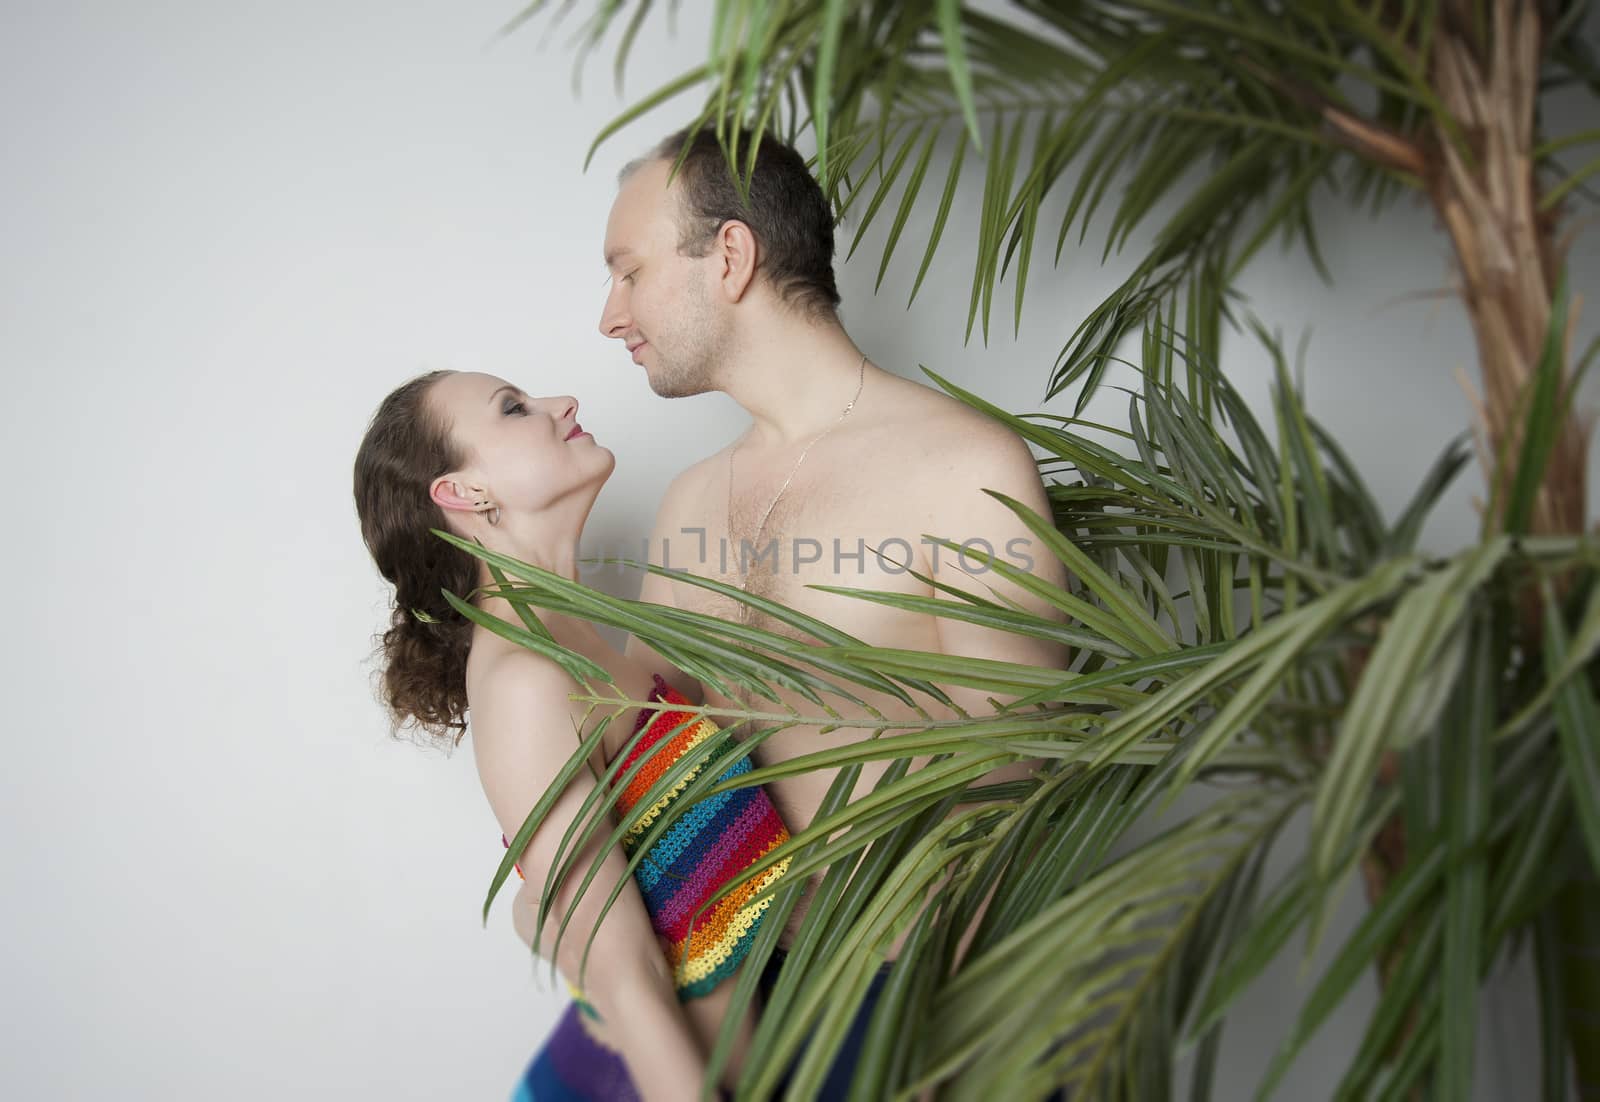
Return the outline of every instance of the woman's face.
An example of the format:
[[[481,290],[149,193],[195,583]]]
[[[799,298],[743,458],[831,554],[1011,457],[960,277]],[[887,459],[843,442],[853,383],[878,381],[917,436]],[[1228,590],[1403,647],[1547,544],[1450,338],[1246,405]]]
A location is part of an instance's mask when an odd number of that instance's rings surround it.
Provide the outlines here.
[[[505,380],[483,373],[459,372],[440,379],[429,394],[432,402],[450,426],[453,438],[465,456],[465,468],[446,477],[461,483],[464,494],[481,488],[483,498],[512,513],[534,513],[578,494],[594,495],[614,467],[614,456],[577,423],[578,401],[570,396],[533,398]]]

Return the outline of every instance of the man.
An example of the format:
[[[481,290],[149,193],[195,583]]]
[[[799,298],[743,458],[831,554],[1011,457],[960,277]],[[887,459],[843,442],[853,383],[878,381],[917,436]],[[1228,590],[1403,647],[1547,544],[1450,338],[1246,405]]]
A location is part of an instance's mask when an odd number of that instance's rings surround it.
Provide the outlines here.
[[[613,279],[599,324],[603,335],[622,341],[656,393],[671,398],[722,390],[742,406],[752,421],[740,438],[677,475],[662,500],[651,541],[651,561],[723,581],[813,615],[868,644],[1060,667],[1068,656],[1052,644],[806,588],[820,584],[946,597],[915,577],[916,573],[985,595],[988,587],[1038,612],[1047,608],[978,563],[922,540],[923,534],[944,537],[1018,565],[1052,584],[1065,584],[1062,564],[1039,545],[1013,513],[981,490],[996,489],[1048,517],[1049,505],[1032,456],[1022,439],[960,402],[878,368],[852,341],[838,320],[831,208],[797,152],[768,137],[760,145],[745,205],[713,133],[697,131],[675,178],[670,171],[690,134],[681,131],[626,168],[605,231],[605,261]],[[742,605],[700,587],[652,575],[645,580],[640,599],[779,629]],[[836,774],[828,770],[766,784],[791,832],[809,825]],[[768,739],[755,756],[762,766],[859,740],[861,730],[795,727]],[[829,1088],[849,1082],[852,1058],[879,985],[875,985],[830,1076]],[[700,689],[636,640],[629,645],[695,699]],[[950,695],[975,715],[992,710],[982,695],[949,688]],[[857,797],[871,790],[887,765],[868,762],[855,789]],[[891,718],[913,712],[891,697],[862,694]],[[1026,775],[1034,763],[1019,763],[987,778],[995,782]],[[791,945],[807,900],[801,899],[779,944]],[[738,706],[707,689],[707,703]]]

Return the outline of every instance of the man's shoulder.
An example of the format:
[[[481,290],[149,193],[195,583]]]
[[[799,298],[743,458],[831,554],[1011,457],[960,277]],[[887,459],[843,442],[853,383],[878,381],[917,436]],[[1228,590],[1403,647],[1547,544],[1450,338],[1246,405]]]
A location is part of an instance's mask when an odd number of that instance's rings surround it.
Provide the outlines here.
[[[728,446],[686,467],[672,478],[663,493],[658,510],[658,520],[670,520],[686,508],[690,509],[708,500],[707,496],[726,476]]]
[[[975,479],[985,485],[994,485],[984,479],[1037,479],[1035,460],[1025,441],[1007,426],[954,398],[912,380],[900,380],[902,385],[894,413],[879,424],[884,435],[894,441],[893,453],[904,463],[903,476],[922,474],[941,479],[955,477],[958,483]]]

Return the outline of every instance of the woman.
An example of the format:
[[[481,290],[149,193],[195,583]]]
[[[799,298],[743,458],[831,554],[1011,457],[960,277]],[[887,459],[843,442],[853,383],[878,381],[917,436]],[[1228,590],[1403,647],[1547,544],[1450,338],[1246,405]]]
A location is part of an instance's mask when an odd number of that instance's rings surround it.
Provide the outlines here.
[[[364,539],[382,575],[395,586],[395,613],[384,639],[383,692],[397,726],[408,722],[458,744],[471,714],[472,746],[482,785],[506,838],[513,837],[582,738],[585,708],[568,700],[576,684],[555,663],[466,620],[442,598],[442,589],[463,597],[493,582],[484,563],[428,532],[442,527],[510,556],[574,579],[580,536],[596,496],[614,466],[614,456],[577,423],[577,401],[569,397],[535,399],[492,375],[435,371],[404,384],[384,399],[363,440],[355,464],[354,491]],[[788,836],[762,789],[747,787],[718,802],[712,819],[709,799],[655,844],[598,927],[580,995],[532,1062],[517,1098],[696,1099],[732,990],[724,980],[747,950],[766,904],[748,905],[748,886],[696,920],[691,941],[683,937],[696,904]],[[689,703],[604,641],[591,623],[546,613],[539,618],[557,642],[605,667],[628,698],[661,701],[664,708],[638,716],[647,733],[629,757],[650,759],[622,800],[625,812],[671,756],[711,736],[729,741],[713,724],[665,708]],[[569,784],[518,861],[531,886],[545,884],[560,841],[607,765],[634,733],[627,724],[612,722],[590,765]],[[576,910],[555,962],[572,979],[610,886],[622,878],[627,856],[614,846]],[[555,924],[578,893],[581,877],[568,877],[538,938],[529,915],[517,914],[517,927],[537,946],[554,940]],[[503,597],[477,595],[478,607],[515,625],[519,618]],[[724,1085],[734,1082],[751,1026],[745,1021]],[[603,832],[575,866],[586,869],[604,844]],[[785,860],[756,880],[762,888],[781,877]],[[524,890],[518,909],[537,903]],[[747,759],[727,774],[749,771]],[[655,817],[651,807],[634,824]]]

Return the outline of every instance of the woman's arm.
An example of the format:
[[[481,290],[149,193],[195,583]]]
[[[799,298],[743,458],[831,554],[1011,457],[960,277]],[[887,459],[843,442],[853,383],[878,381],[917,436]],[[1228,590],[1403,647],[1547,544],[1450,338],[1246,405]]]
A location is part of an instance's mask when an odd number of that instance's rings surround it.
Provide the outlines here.
[[[636,886],[618,847],[611,847],[593,884],[580,900],[555,960],[565,975],[576,984],[585,943],[611,887],[626,876],[624,888],[600,925],[580,986],[614,1037],[637,1088],[645,1099],[696,1099],[705,1073],[705,1058],[674,990],[673,979]],[[574,684],[562,671],[537,655],[512,652],[500,657],[475,682],[471,710],[474,751],[483,787],[504,834],[513,838],[538,799],[548,789],[577,746],[574,716],[566,699]],[[534,905],[551,871],[559,842],[597,782],[586,769],[574,778],[518,860],[527,878],[527,897]],[[582,877],[606,839],[602,834],[579,855],[576,870],[554,899],[539,944],[553,943],[560,919],[577,894]],[[532,916],[517,915],[518,930],[531,935]]]

